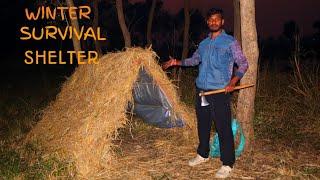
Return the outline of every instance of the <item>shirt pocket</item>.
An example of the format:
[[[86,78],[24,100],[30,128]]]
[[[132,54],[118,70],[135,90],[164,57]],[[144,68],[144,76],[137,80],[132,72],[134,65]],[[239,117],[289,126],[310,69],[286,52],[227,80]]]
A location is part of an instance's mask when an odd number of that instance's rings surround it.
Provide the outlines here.
[[[219,64],[228,64],[228,62],[230,58],[230,51],[229,53],[228,48],[223,47],[219,47],[218,49],[217,47],[218,60]]]
[[[218,55],[216,56],[218,57],[217,61],[218,65],[217,65],[219,70],[221,74],[221,80],[224,81],[229,81],[229,75],[228,77],[229,72],[230,60],[231,58],[230,53],[231,53],[228,48],[221,47],[217,48],[217,50]]]

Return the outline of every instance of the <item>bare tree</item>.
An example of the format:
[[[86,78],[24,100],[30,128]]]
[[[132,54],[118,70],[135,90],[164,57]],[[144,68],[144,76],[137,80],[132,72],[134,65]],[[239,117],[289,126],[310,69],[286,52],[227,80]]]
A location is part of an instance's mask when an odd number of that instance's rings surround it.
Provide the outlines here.
[[[76,52],[81,51],[81,45],[80,40],[77,39],[75,35],[75,32],[73,32],[72,40],[73,42],[74,49]],[[79,32],[79,25],[77,17],[76,18],[72,18],[71,20],[71,24],[73,28],[75,28],[76,31]],[[70,7],[74,7],[74,3],[73,0],[66,0],[67,6]]]
[[[184,0],[184,20],[183,37],[183,47],[181,59],[183,59],[187,58],[189,49],[189,35],[190,23],[189,0]],[[177,81],[177,85],[179,88],[180,84],[181,76],[182,74],[181,67],[175,67],[174,71],[173,72],[175,81],[176,79]],[[179,91],[181,90],[180,88]],[[180,91],[179,93],[181,93]]]
[[[154,14],[155,9],[156,5],[156,0],[152,0],[152,4],[150,9],[149,14],[147,26],[147,46],[150,46],[152,43],[152,25]]]
[[[249,67],[248,71],[241,81],[242,84],[256,84],[257,76],[257,69],[259,52],[258,47],[256,26],[255,15],[255,0],[241,0],[240,3],[241,25],[242,47],[244,53],[247,58],[249,63]],[[248,88],[240,91],[237,104],[237,117],[241,123],[247,140],[246,146],[245,148],[247,153],[253,152],[254,136],[253,124],[254,112],[254,103],[256,91],[256,88]]]
[[[241,24],[240,7],[240,0],[233,0],[234,12],[234,36],[240,43],[241,45]]]
[[[94,16],[93,23],[93,27],[95,30],[97,34],[98,29],[97,31],[97,29],[99,25],[99,9],[98,4],[99,6],[99,0],[94,0],[93,3]],[[95,48],[99,56],[101,56],[103,54],[101,48],[100,42],[97,40],[95,40]]]
[[[131,47],[131,38],[130,34],[126,25],[125,19],[123,11],[123,5],[122,0],[116,0],[116,7],[117,11],[118,19],[120,26],[124,39],[125,43],[125,47]]]
[[[184,17],[185,21],[184,25],[184,29],[183,44],[182,59],[184,59],[188,56],[189,46],[189,35],[190,21],[189,4],[189,0],[184,0]]]

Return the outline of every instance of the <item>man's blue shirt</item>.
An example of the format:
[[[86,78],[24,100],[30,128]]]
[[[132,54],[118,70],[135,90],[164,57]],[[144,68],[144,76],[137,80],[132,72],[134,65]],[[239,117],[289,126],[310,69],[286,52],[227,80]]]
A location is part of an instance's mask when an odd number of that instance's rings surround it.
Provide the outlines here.
[[[205,90],[222,89],[230,82],[232,76],[234,64],[237,64],[238,68],[235,72],[235,76],[242,78],[248,67],[248,63],[247,60],[243,54],[240,46],[236,39],[222,31],[218,36],[213,39],[209,36],[200,43],[198,49],[194,53],[191,58],[189,58],[182,60],[182,66],[194,66],[199,65],[199,73],[195,83],[197,87]]]

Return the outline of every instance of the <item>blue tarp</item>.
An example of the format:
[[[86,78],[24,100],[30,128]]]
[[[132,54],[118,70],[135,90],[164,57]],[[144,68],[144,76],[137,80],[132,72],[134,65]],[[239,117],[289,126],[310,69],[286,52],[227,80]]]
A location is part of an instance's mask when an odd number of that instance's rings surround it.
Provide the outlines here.
[[[133,112],[138,116],[142,118],[144,122],[158,127],[163,128],[184,127],[184,123],[182,119],[175,113],[174,113],[171,105],[168,99],[164,93],[158,85],[154,83],[152,77],[144,70],[146,69],[141,68],[139,73],[139,77],[134,86],[133,93],[134,102],[133,105],[134,109]]]

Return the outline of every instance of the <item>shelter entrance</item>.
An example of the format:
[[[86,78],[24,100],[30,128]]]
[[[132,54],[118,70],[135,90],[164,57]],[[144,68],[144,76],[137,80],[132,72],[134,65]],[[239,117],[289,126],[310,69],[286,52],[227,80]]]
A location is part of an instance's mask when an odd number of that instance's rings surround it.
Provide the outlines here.
[[[173,112],[173,109],[169,99],[166,95],[157,84],[154,80],[146,71],[142,66],[140,69],[138,78],[134,85],[133,92],[133,96],[134,102],[130,107],[133,108],[133,112],[139,117],[143,119],[144,122],[158,127],[163,128],[183,127],[184,123],[181,117],[177,114]]]

